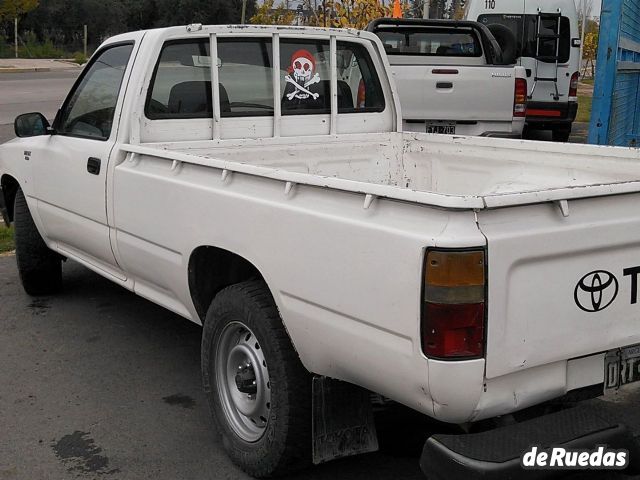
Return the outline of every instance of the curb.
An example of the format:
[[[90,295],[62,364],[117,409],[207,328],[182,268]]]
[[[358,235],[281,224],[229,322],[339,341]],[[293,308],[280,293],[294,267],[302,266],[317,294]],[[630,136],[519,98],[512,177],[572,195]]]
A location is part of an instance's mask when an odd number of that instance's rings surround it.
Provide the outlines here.
[[[0,67],[0,73],[17,73],[40,72],[48,72],[52,70],[49,68],[24,68],[4,67]]]

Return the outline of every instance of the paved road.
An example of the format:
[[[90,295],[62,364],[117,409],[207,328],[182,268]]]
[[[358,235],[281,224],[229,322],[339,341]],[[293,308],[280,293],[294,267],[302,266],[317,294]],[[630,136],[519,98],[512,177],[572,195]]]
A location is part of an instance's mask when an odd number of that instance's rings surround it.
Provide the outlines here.
[[[35,299],[27,296],[20,287],[13,255],[0,259],[0,480],[75,479],[225,479],[248,479],[226,457],[209,420],[208,407],[201,391],[199,368],[200,327],[136,296],[72,262],[65,264],[65,289],[60,295]],[[372,471],[378,478],[416,480],[421,478],[417,462],[420,448],[428,433],[411,414],[403,410],[381,424],[384,452],[345,460],[320,467],[296,478],[319,480],[370,480]]]
[[[12,124],[17,114],[36,111],[43,113],[48,118],[53,118],[60,105],[79,73],[77,70],[68,71],[0,74],[0,125]]]

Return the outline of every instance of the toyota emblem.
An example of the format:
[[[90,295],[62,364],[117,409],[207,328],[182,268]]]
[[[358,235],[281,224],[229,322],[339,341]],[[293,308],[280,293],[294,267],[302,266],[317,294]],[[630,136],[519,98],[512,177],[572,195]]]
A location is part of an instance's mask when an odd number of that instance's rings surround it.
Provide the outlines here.
[[[574,292],[574,299],[577,306],[582,310],[588,312],[596,312],[601,311],[610,306],[617,296],[619,289],[618,279],[612,273],[602,270],[597,270],[582,277],[576,286]]]

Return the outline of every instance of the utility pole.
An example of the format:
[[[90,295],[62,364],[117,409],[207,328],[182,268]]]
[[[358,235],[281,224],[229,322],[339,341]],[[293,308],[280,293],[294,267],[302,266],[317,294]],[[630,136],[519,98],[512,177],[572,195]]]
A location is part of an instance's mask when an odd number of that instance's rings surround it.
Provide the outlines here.
[[[87,25],[85,23],[84,28],[84,39],[83,43],[84,51],[84,56],[86,59],[87,55],[88,33]]]
[[[428,19],[429,17],[430,4],[430,0],[424,0],[423,7],[423,18]]]
[[[14,20],[14,32],[15,50],[15,58],[18,58],[18,19],[17,14]]]
[[[242,7],[241,20],[241,24],[243,24],[244,26],[245,22],[246,10],[247,0],[242,0]]]

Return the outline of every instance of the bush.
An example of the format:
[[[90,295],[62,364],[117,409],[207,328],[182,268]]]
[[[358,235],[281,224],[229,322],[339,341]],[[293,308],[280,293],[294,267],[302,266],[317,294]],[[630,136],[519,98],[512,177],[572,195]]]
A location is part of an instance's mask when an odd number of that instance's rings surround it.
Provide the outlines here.
[[[6,37],[0,35],[0,58],[9,58],[11,55],[13,50],[11,45],[7,43]]]
[[[79,51],[74,53],[73,58],[74,62],[78,64],[79,65],[83,65],[88,62],[86,61],[88,60],[84,53]]]
[[[51,40],[47,40],[43,43],[39,43],[34,32],[28,32],[23,38],[23,44],[19,46],[19,54],[21,58],[65,58],[66,54],[63,50],[56,48]]]

